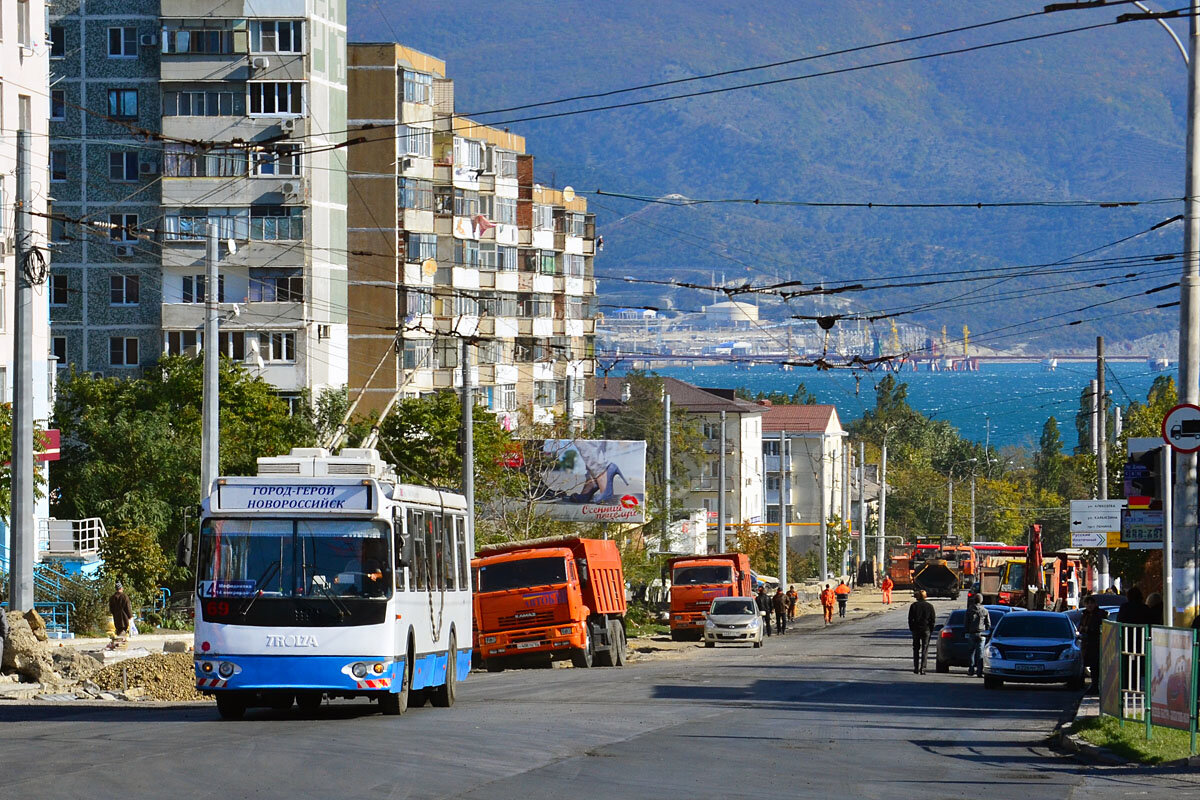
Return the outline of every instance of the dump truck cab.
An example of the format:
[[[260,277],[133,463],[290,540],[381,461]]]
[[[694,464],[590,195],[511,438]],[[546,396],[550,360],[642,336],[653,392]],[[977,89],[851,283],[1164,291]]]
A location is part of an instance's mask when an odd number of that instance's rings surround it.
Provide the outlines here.
[[[748,556],[738,553],[728,553],[699,556],[683,556],[670,559],[665,566],[671,582],[670,597],[670,625],[672,639],[678,641],[692,639],[698,640],[703,634],[706,616],[714,598],[730,596],[751,596],[751,573]]]

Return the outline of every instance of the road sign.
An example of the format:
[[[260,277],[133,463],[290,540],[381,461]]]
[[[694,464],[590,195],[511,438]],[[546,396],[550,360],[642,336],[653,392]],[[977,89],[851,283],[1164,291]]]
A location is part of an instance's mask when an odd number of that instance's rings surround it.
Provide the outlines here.
[[[1075,548],[1102,548],[1106,547],[1107,543],[1108,534],[1103,532],[1073,532],[1071,536],[1071,546]]]
[[[1099,533],[1104,534],[1121,531],[1121,514],[1126,504],[1126,500],[1070,500],[1071,533]]]
[[[1176,406],[1164,416],[1162,427],[1162,437],[1165,442],[1178,452],[1185,453],[1193,453],[1200,449],[1200,406],[1184,403]]]

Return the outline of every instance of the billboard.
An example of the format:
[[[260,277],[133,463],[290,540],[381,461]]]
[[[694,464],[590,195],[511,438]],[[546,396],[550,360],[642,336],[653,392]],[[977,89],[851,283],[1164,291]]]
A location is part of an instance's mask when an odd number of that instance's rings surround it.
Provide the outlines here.
[[[540,510],[554,518],[568,521],[645,523],[646,472],[646,443],[642,441],[567,439],[530,440],[527,450],[538,455],[533,460],[539,472],[536,502]]]
[[[1195,706],[1192,663],[1194,630],[1154,627],[1151,634],[1150,696],[1151,720],[1154,725],[1189,730],[1191,722],[1191,712]]]
[[[1122,698],[1121,649],[1121,626],[1113,622],[1105,621],[1101,627],[1099,647],[1100,651],[1099,665],[1100,673],[1100,705],[1101,713],[1120,718],[1122,714],[1121,702]]]

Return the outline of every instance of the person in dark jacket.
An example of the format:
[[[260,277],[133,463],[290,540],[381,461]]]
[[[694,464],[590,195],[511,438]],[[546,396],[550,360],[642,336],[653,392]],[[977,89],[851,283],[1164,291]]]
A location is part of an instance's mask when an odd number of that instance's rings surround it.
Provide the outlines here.
[[[965,614],[964,625],[964,631],[971,648],[968,669],[968,676],[983,676],[983,647],[986,636],[990,628],[990,616],[988,610],[982,606],[980,595],[972,593],[968,597],[968,606]]]
[[[786,631],[788,599],[780,586],[776,592],[772,599],[772,605],[775,617],[776,625],[776,633],[783,635]]]
[[[1143,595],[1140,589],[1134,585],[1127,593],[1127,602],[1122,605],[1117,617],[1117,622],[1142,625],[1150,623],[1150,611],[1143,599]]]
[[[1091,678],[1090,694],[1098,694],[1099,676],[1100,635],[1103,621],[1107,618],[1108,612],[1099,607],[1098,598],[1094,595],[1088,595],[1084,601],[1084,610],[1081,615],[1079,628],[1085,666],[1088,668]]]
[[[124,593],[122,584],[117,582],[115,592],[109,599],[109,610],[114,622],[116,636],[124,636],[128,634],[130,623],[133,617],[133,613],[130,598]]]
[[[9,634],[9,625],[7,617],[7,610],[0,607],[0,664],[2,664],[5,645],[5,640]]]
[[[764,636],[770,636],[772,632],[771,619],[771,615],[773,606],[771,598],[766,595],[764,586],[760,585],[755,598],[756,605],[762,615],[764,632]]]
[[[934,607],[926,599],[926,593],[922,590],[917,590],[914,594],[916,601],[910,605],[908,615],[908,623],[913,641],[913,673],[925,675],[929,643],[936,620],[936,613]]]
[[[1160,625],[1171,624],[1164,617],[1164,605],[1162,595],[1157,592],[1153,592],[1147,598],[1147,615],[1149,624],[1156,625]]]

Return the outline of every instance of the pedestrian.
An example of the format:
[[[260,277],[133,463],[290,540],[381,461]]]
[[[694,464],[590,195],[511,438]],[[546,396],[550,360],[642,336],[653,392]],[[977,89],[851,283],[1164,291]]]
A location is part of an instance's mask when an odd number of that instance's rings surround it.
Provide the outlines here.
[[[885,575],[880,585],[882,596],[882,604],[890,606],[892,601],[892,591],[894,587],[894,583],[889,575]]]
[[[1147,598],[1147,616],[1149,624],[1156,625],[1160,625],[1169,624],[1169,621],[1164,620],[1164,606],[1162,596],[1159,592],[1153,592]]]
[[[789,621],[794,620],[798,603],[798,593],[793,586],[789,586],[789,589],[787,593],[787,615]]]
[[[119,637],[127,635],[129,631],[129,626],[133,616],[132,606],[129,597],[125,594],[121,583],[117,583],[114,594],[110,596],[108,607],[114,623],[115,635]]]
[[[990,629],[990,616],[988,610],[981,605],[980,595],[973,593],[968,596],[968,605],[965,616],[964,625],[964,631],[970,647],[968,671],[968,676],[976,676],[983,677],[983,648],[986,637]]]
[[[772,603],[776,624],[776,633],[781,635],[786,632],[787,616],[787,598],[781,587],[778,587],[775,594],[772,599]]]
[[[1108,616],[1108,612],[1099,607],[1098,598],[1094,595],[1088,595],[1084,601],[1084,609],[1081,615],[1079,628],[1083,653],[1084,664],[1089,670],[1091,681],[1088,694],[1097,694],[1099,690],[1099,670],[1100,638],[1103,621]]]
[[[912,637],[913,657],[913,674],[926,674],[926,666],[929,644],[936,618],[936,613],[933,606],[926,599],[926,594],[924,590],[918,590],[914,591],[915,602],[909,606],[908,623]]]
[[[1141,625],[1150,624],[1150,610],[1144,601],[1142,591],[1136,586],[1132,586],[1127,593],[1127,601],[1121,607],[1116,621],[1123,623]]]
[[[764,586],[760,583],[755,599],[756,605],[762,615],[764,632],[764,636],[770,636],[772,632],[771,620],[772,606],[771,598],[766,595]]]
[[[824,619],[824,624],[827,625],[832,623],[834,603],[835,603],[835,596],[829,584],[826,584],[823,590],[820,594],[820,601],[823,609]]]
[[[5,641],[9,634],[9,625],[7,617],[7,609],[0,608],[0,663],[2,665],[5,646]]]
[[[839,615],[840,619],[845,617],[848,598],[851,592],[851,587],[842,579],[834,591],[838,605]]]

